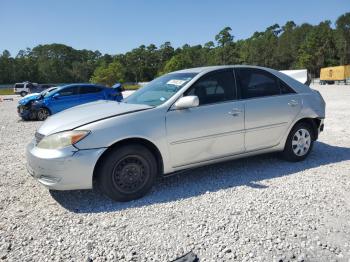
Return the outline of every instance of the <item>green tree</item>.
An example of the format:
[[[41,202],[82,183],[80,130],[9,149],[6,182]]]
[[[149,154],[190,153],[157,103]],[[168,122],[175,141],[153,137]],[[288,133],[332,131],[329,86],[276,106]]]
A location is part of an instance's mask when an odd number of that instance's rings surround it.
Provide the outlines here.
[[[278,40],[278,44],[276,52],[276,57],[279,70],[280,69],[292,69],[296,67],[298,55],[299,50],[302,43],[304,42],[307,35],[311,31],[312,26],[308,24],[302,24],[301,26],[297,26],[293,21],[289,21],[282,27],[282,31],[280,35]]]
[[[14,77],[15,68],[14,67],[14,60],[11,56],[10,52],[8,50],[4,50],[0,56],[0,82],[5,83],[9,83],[13,82],[15,78]]]
[[[166,42],[160,46],[159,51],[160,55],[160,59],[161,67],[163,67],[167,61],[168,61],[173,57],[174,53],[174,48],[172,47],[170,42]]]
[[[190,57],[187,56],[182,54],[179,54],[174,56],[165,64],[163,71],[160,72],[160,75],[174,71],[180,70],[186,68],[191,67],[192,62],[190,58]]]
[[[305,41],[301,45],[299,50],[297,66],[301,68],[307,68],[314,76],[318,76],[321,67],[335,65],[339,63],[339,61],[336,57],[336,51],[334,39],[334,33],[331,27],[331,21],[326,21],[321,23],[317,26],[313,27],[311,31],[307,35]]]
[[[236,55],[235,49],[235,45],[233,41],[234,37],[231,33],[232,29],[230,27],[226,27],[220,31],[215,37],[215,41],[216,40],[218,44],[218,48],[216,50],[217,64],[231,64],[236,62],[238,55]]]
[[[164,67],[164,69],[158,74],[162,74],[167,73],[173,71],[179,70],[192,67],[196,67],[208,65],[208,49],[204,48],[200,45],[193,46],[185,45],[181,50],[168,61]]]
[[[338,18],[336,22],[336,44],[337,46],[339,59],[341,64],[350,64],[350,12],[348,12]]]
[[[280,27],[276,24],[270,27],[269,27],[263,32],[255,32],[251,38],[247,39],[245,45],[242,47],[247,48],[243,54],[243,58],[241,55],[241,60],[244,60],[245,63],[255,65],[270,67],[274,68],[278,67],[278,64],[276,55],[278,43],[278,35],[280,31]]]
[[[226,27],[220,31],[215,37],[215,40],[218,42],[219,46],[223,47],[229,45],[233,42],[233,38],[235,38],[231,34],[232,29],[230,27]]]
[[[93,83],[104,84],[102,85],[111,86],[117,82],[124,82],[124,78],[125,74],[123,65],[118,61],[116,60],[113,62],[106,66],[107,65],[102,65],[96,68],[90,80]]]

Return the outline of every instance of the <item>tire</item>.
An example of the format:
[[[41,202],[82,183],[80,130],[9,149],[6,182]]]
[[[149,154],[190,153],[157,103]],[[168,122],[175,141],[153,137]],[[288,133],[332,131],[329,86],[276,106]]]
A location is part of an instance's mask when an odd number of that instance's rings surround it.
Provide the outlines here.
[[[96,176],[97,174],[97,185],[102,192],[110,198],[114,200],[123,202],[137,199],[145,195],[152,187],[157,176],[157,164],[155,156],[144,146],[136,144],[131,144],[112,149],[101,161],[98,166]]]
[[[21,91],[20,93],[21,97],[23,97],[27,95],[28,93],[24,91]]]
[[[37,113],[37,119],[40,121],[45,121],[43,120],[47,119],[48,116],[50,116],[50,113],[48,109],[44,108],[40,108]]]
[[[296,162],[304,160],[308,156],[312,149],[315,138],[314,129],[307,123],[302,122],[295,125],[290,132],[287,139],[283,153],[283,156],[287,161]]]
[[[31,120],[32,121],[37,119],[37,113],[33,111],[32,111],[29,113],[28,120]]]

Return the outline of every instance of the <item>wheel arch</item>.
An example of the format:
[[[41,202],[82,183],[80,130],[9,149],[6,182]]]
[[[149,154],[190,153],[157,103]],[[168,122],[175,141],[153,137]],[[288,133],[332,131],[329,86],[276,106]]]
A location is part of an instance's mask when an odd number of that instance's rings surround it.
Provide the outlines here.
[[[296,122],[294,124],[291,129],[292,130],[294,126],[300,123],[305,123],[311,126],[312,128],[313,133],[314,137],[314,140],[317,140],[318,138],[318,129],[321,123],[321,119],[317,118],[313,118],[305,117],[300,119]]]
[[[93,182],[96,180],[97,176],[97,171],[102,162],[105,157],[109,152],[117,147],[123,146],[129,144],[136,144],[145,146],[155,157],[157,162],[158,175],[162,175],[164,171],[164,168],[163,159],[159,149],[158,148],[154,143],[144,138],[135,137],[133,138],[127,138],[116,142],[107,148],[103,153],[98,159],[94,168],[93,175]]]

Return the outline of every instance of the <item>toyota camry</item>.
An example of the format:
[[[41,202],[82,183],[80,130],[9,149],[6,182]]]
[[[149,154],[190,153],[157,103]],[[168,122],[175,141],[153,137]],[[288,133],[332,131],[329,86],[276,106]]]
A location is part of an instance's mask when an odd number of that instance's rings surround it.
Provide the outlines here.
[[[186,169],[253,155],[279,151],[286,160],[294,162],[304,160],[312,150],[313,144],[324,127],[325,103],[319,92],[276,70],[261,67],[247,66],[216,66],[189,69],[173,72],[157,78],[121,102],[113,101],[99,101],[85,104],[64,111],[49,117],[37,131],[33,140],[27,147],[27,167],[30,174],[49,189],[60,190],[90,189],[97,185],[107,196],[118,201],[127,201],[144,196],[151,188],[157,177],[173,173]]]

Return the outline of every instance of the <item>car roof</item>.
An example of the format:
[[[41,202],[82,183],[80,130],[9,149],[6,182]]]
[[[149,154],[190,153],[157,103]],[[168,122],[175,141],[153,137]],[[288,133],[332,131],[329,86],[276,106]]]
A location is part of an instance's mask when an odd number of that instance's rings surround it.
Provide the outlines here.
[[[76,86],[82,87],[89,86],[95,86],[104,87],[101,85],[89,83],[75,83],[71,84],[67,84],[60,87]]]
[[[273,69],[268,68],[264,67],[248,65],[221,65],[217,66],[209,66],[192,68],[180,70],[172,72],[173,73],[201,73],[208,72],[221,69],[240,68],[254,68],[263,69],[269,71],[273,71]]]
[[[73,86],[76,87],[76,86],[81,87],[89,87],[91,86],[96,87],[105,88],[105,86],[96,84],[86,83],[78,83],[76,84],[68,84],[60,86],[58,86],[59,91],[60,90],[64,88],[73,87]]]
[[[56,93],[57,93],[63,89],[68,88],[73,86],[84,87],[90,86],[94,86],[102,88],[107,88],[104,86],[95,84],[87,83],[78,83],[76,84],[68,84],[60,86],[56,86],[56,90],[50,94],[50,96],[55,94]]]

